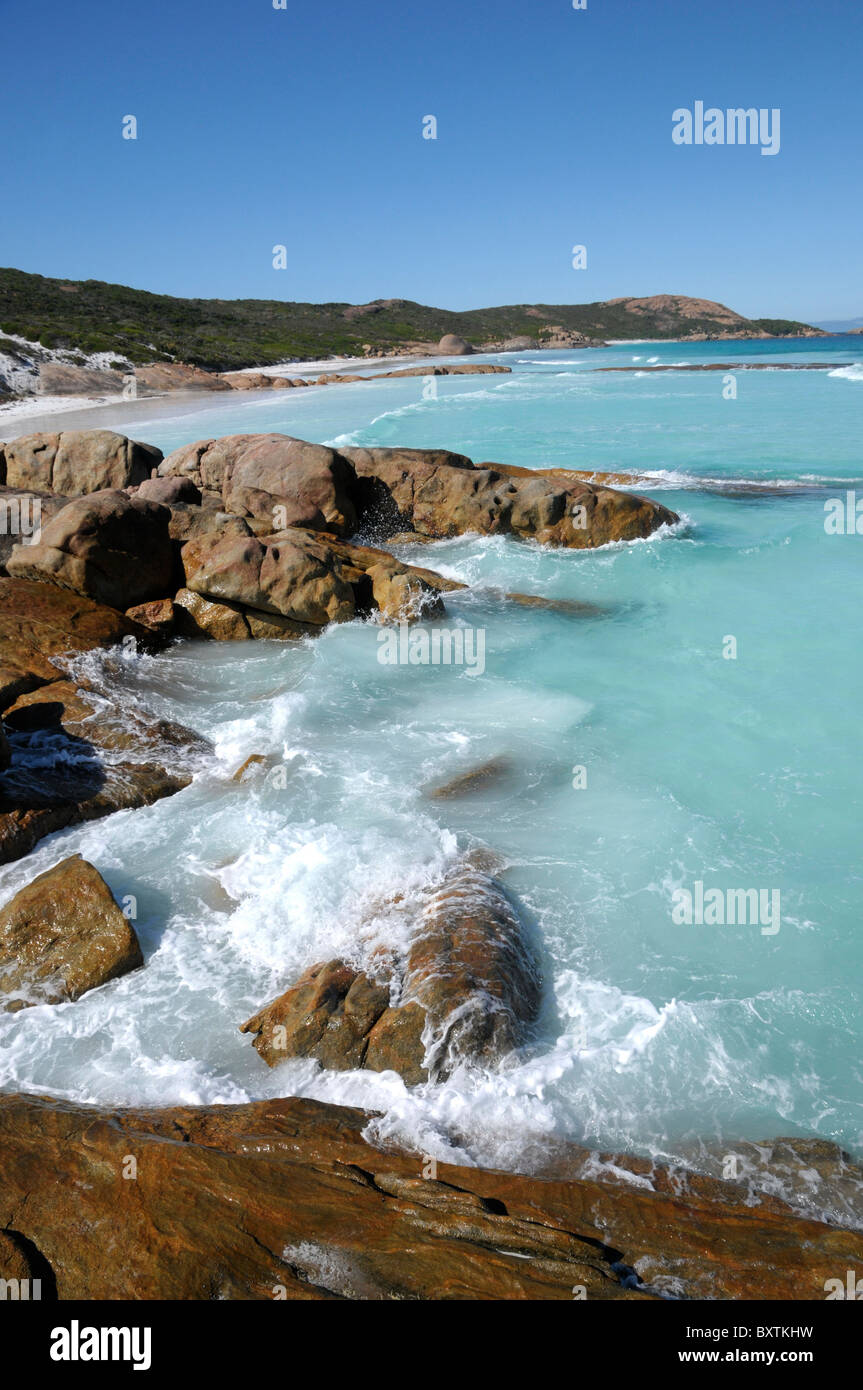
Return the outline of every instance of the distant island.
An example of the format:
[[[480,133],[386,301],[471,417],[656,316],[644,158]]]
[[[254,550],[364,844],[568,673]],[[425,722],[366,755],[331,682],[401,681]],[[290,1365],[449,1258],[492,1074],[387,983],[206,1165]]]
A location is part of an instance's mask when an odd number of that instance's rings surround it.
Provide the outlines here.
[[[691,340],[825,336],[821,329],[800,321],[767,318],[749,319],[714,301],[677,295],[627,297],[581,305],[514,305],[453,312],[400,299],[380,299],[364,305],[292,303],[275,300],[183,299],[93,280],[73,281],[45,277],[10,268],[0,270],[0,352],[15,356],[14,338],[85,355],[112,354],[133,364],[177,361],[215,372],[340,356],[431,355],[443,352],[442,338],[462,340],[447,354],[594,346],[610,339],[684,339]]]

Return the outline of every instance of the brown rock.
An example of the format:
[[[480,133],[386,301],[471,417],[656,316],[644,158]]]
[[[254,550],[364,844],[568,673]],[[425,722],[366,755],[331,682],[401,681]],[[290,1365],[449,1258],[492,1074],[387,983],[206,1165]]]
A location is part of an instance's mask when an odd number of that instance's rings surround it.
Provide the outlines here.
[[[754,1201],[736,1185],[647,1163],[647,1180],[636,1186],[613,1175],[631,1161],[619,1155],[603,1167],[573,1146],[559,1164],[566,1176],[546,1178],[440,1163],[431,1177],[425,1155],[375,1147],[362,1137],[370,1117],[363,1112],[303,1099],[157,1110],[105,1110],[37,1097],[0,1095],[0,1229],[14,1229],[51,1267],[59,1299],[209,1301],[295,1299],[562,1301],[572,1304],[574,1285],[583,1285],[589,1302],[611,1299],[633,1301],[667,1290],[686,1300],[824,1300],[825,1281],[860,1265],[860,1233],[805,1218],[766,1193]],[[137,1182],[122,1180],[129,1154],[138,1158]]]
[[[206,536],[222,539],[233,538],[238,539],[253,535],[254,520],[222,511],[220,500],[214,507],[208,495],[204,506],[177,502],[173,503],[170,508],[169,535],[181,547],[190,541],[199,540]]]
[[[0,485],[0,570],[5,571],[5,566],[16,544],[31,544],[39,539],[41,527],[53,518],[67,503],[69,499],[52,493],[38,493]]]
[[[19,696],[44,684],[62,679],[65,672],[51,659],[65,654],[112,646],[132,636],[144,650],[155,650],[159,644],[153,632],[110,608],[55,586],[25,580],[0,578],[0,712],[12,705]]]
[[[513,905],[495,880],[475,869],[458,870],[433,896],[409,945],[402,998],[417,1003],[425,1010],[434,1038],[428,1060],[432,1077],[445,1077],[459,1061],[494,1063],[525,1041],[538,1013],[542,986],[537,963]]]
[[[373,505],[392,533],[411,528],[430,537],[446,537],[472,532],[483,534],[511,534],[549,544],[575,548],[591,548],[617,540],[632,540],[651,534],[658,526],[679,520],[674,513],[644,497],[596,486],[560,469],[547,477],[542,471],[492,464],[475,467],[469,460],[440,451],[374,448],[346,448],[341,451],[358,473],[361,510]]]
[[[361,1068],[366,1044],[366,1033],[389,1005],[389,986],[376,986],[369,979],[341,961],[332,961],[309,969],[294,986],[240,1026],[240,1032],[253,1034],[253,1047],[271,1068],[289,1057],[315,1057],[331,1069],[341,1070]]]
[[[392,1070],[399,1074],[408,1086],[421,1084],[428,1080],[428,1072],[424,1064],[425,1050],[423,1037],[426,1021],[425,1011],[417,1004],[409,1003],[386,1009],[370,1030],[363,1064],[366,1069],[380,1072]]]
[[[72,592],[38,582],[0,577],[0,639],[5,659],[10,653],[17,659],[15,636],[27,634],[32,648],[48,658],[64,652],[79,652],[118,644],[130,636],[144,642],[148,650],[154,650],[151,636],[138,624],[111,607]]]
[[[0,1279],[7,1280],[18,1280],[20,1293],[20,1281],[32,1279],[34,1272],[33,1267],[24,1252],[16,1242],[14,1238],[4,1232],[0,1232]]]
[[[232,775],[232,780],[236,782],[240,782],[245,781],[247,772],[252,768],[261,765],[266,765],[268,761],[267,756],[260,754],[253,754],[246,758],[242,765]]]
[[[38,545],[16,545],[6,567],[10,576],[54,584],[122,610],[163,595],[172,589],[175,560],[169,532],[170,512],[155,502],[138,499],[118,490],[102,490],[68,503],[43,529]]]
[[[85,993],[144,964],[136,933],[118,906],[97,870],[78,855],[65,859],[21,889],[0,913],[0,991],[6,1011],[14,1011],[36,1004],[54,1004],[78,998]]]
[[[143,389],[146,394],[179,391],[227,391],[231,387],[218,375],[187,364],[162,362],[136,367],[135,374],[138,387]]]
[[[552,598],[515,592],[504,593],[504,599],[523,607],[544,611],[554,612],[576,617],[592,618],[606,616],[609,610],[601,605],[572,599]]]
[[[328,1070],[394,1070],[401,1073],[409,1085],[426,1079],[421,1038],[424,1015],[415,1004],[406,1009],[390,1007],[390,986],[376,981],[339,960],[311,967],[291,988],[242,1025],[239,1031],[253,1034],[253,1046],[271,1068],[291,1057],[314,1057]]]
[[[161,451],[147,444],[142,444],[108,430],[32,434],[5,443],[6,475],[3,481],[10,487],[39,492],[53,492],[70,498],[110,488],[120,489],[143,482],[162,459]]]
[[[44,395],[65,395],[98,396],[109,394],[121,395],[124,382],[123,371],[105,370],[46,361],[39,366],[38,391]]]
[[[135,494],[139,499],[153,501],[170,507],[177,503],[184,503],[200,506],[202,501],[202,494],[189,477],[148,477],[137,489]]]
[[[149,601],[127,610],[126,616],[131,620],[151,630],[164,638],[168,638],[173,635],[175,626],[174,604],[170,598]]]
[[[246,390],[271,388],[274,383],[272,378],[263,373],[257,372],[234,372],[230,373],[222,373],[221,378],[234,390]]]
[[[214,600],[238,604],[265,613],[279,614],[297,621],[318,626],[352,619],[356,611],[354,591],[342,572],[342,566],[324,541],[303,530],[296,528],[262,540],[256,538],[222,541],[208,537],[184,547],[182,555],[188,589]]]
[[[173,603],[176,633],[180,636],[220,641],[247,640],[252,636],[241,606],[235,604],[217,603],[183,587],[176,595]]]
[[[438,346],[438,352],[442,355],[452,356],[457,355],[468,355],[473,353],[474,349],[465,339],[455,334],[446,334],[440,340]]]
[[[320,631],[315,625],[297,621],[280,614],[262,613],[250,608],[243,611],[248,624],[251,637],[256,640],[299,640],[316,634]]]
[[[397,563],[384,562],[368,566],[365,572],[372,583],[373,600],[383,622],[388,623],[413,622],[421,619],[442,617],[445,612],[444,606],[436,590],[419,573]]]
[[[159,470],[161,476],[187,476],[200,488],[220,493],[227,510],[268,520],[270,530],[277,531],[296,526],[349,534],[355,529],[357,520],[351,492],[354,481],[352,471],[334,450],[279,434],[229,436],[216,440],[205,440],[179,449],[165,459]]]
[[[190,758],[208,748],[207,741],[171,721],[150,719],[126,705],[115,707],[106,693],[82,691],[72,682],[56,679],[22,695],[3,715],[7,729],[25,737],[29,753],[40,755],[35,770],[16,760],[3,775],[0,787],[0,863],[10,862],[29,852],[40,839],[57,830],[120,810],[148,805],[187,786],[191,780]]]

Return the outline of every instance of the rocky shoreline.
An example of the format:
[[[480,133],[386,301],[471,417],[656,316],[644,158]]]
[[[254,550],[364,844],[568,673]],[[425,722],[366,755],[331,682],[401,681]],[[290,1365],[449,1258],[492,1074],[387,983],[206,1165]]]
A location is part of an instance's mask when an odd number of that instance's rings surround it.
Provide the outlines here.
[[[169,454],[106,430],[26,435],[0,447],[0,499],[7,521],[0,578],[0,862],[16,861],[55,830],[174,794],[188,784],[210,751],[200,734],[130,707],[117,678],[124,650],[160,651],[170,641],[302,640],[348,620],[420,628],[446,615],[447,596],[465,586],[391,554],[390,545],[477,533],[578,550],[643,538],[679,519],[661,504],[575,472],[480,463],[444,450],[324,447],[275,433],[201,440]],[[588,1297],[807,1298],[823,1296],[824,1281],[861,1255],[860,1233],[813,1218],[747,1185],[562,1146],[549,1166],[529,1177],[447,1165],[374,1142],[374,1116],[301,1100],[157,1111],[106,1111],[36,1096],[0,1096],[0,1277],[43,1277],[61,1298],[572,1298],[576,1286]],[[543,990],[540,957],[519,905],[495,876],[494,856],[468,855],[406,917],[400,956],[358,946],[364,961],[320,960],[238,1026],[271,1068],[292,1057],[315,1058],[325,1069],[395,1071],[408,1086],[440,1082],[457,1066],[499,1067],[533,1036]],[[65,1002],[145,965],[133,925],[92,864],[74,855],[31,880],[0,912],[0,1007],[13,1011]],[[840,1174],[863,1178],[834,1146],[784,1140],[788,1152],[829,1184]],[[489,764],[428,794],[447,799],[502,773]],[[38,502],[41,521],[15,543],[8,522]],[[538,607],[555,601],[508,593],[502,602]],[[257,774],[254,757],[235,774],[240,783]]]
[[[300,1099],[165,1110],[104,1110],[31,1096],[0,1096],[0,1278],[41,1278],[43,1298],[111,1300],[700,1300],[823,1300],[830,1281],[861,1263],[862,1234],[808,1218],[763,1191],[626,1157],[561,1146],[543,1172],[530,1176],[453,1165],[367,1139],[376,1117],[359,1110]],[[760,1177],[765,1186],[775,1163],[793,1152],[812,1180],[848,1163],[833,1145],[776,1141],[759,1149]]]

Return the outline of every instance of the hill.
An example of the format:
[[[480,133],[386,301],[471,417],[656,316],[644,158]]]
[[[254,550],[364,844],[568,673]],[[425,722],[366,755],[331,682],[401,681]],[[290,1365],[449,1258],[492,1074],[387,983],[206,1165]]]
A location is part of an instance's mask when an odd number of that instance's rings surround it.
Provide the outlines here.
[[[422,350],[448,333],[461,336],[476,349],[500,347],[520,337],[539,347],[618,338],[741,337],[815,335],[820,331],[805,324],[782,320],[749,320],[714,301],[664,295],[647,298],[625,298],[583,305],[514,305],[458,312],[430,307],[402,299],[381,299],[365,305],[292,303],[275,300],[182,299],[93,280],[66,282],[9,268],[0,270],[0,330],[49,347],[118,355],[135,363],[173,359],[216,370],[330,356]]]

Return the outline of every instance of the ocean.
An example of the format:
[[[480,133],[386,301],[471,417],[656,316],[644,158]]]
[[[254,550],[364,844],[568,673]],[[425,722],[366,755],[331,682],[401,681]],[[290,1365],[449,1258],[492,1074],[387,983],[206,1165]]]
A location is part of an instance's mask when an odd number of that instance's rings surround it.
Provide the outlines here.
[[[330,444],[443,446],[482,460],[638,474],[636,487],[680,513],[681,523],[641,542],[582,552],[550,550],[504,537],[466,537],[398,550],[399,556],[471,584],[470,592],[447,595],[445,625],[484,633],[484,667],[382,665],[374,622],[336,626],[309,643],[179,644],[157,658],[125,654],[117,676],[125,698],[205,732],[215,744],[187,790],[158,804],[60,833],[0,872],[0,902],[61,857],[78,851],[95,864],[120,899],[133,895],[146,967],[68,1004],[0,1015],[0,1086],[103,1104],[169,1105],[301,1094],[380,1111],[373,1132],[456,1161],[529,1169],[555,1139],[698,1164],[699,1155],[781,1135],[822,1136],[863,1157],[863,924],[861,920],[861,782],[856,751],[863,658],[859,612],[863,535],[826,529],[827,516],[863,498],[863,338],[733,343],[626,343],[599,350],[506,354],[511,376],[435,378],[436,396],[420,377],[223,399],[146,418],[146,403],[92,412],[93,418],[168,450],[200,437],[275,430]],[[237,1027],[313,963],[402,941],[406,903],[473,849],[491,851],[541,953],[546,996],[535,1040],[495,1070],[459,1071],[444,1084],[407,1089],[394,1074],[326,1073],[306,1060],[268,1071]],[[778,921],[682,921],[675,905],[701,891],[779,893]],[[496,757],[501,775],[471,796],[435,801],[427,790]],[[505,602],[502,590],[582,601],[585,612],[539,611]],[[231,779],[250,753],[267,755],[283,775]],[[729,371],[647,372],[649,366],[736,363]],[[824,361],[829,370],[743,370]]]

